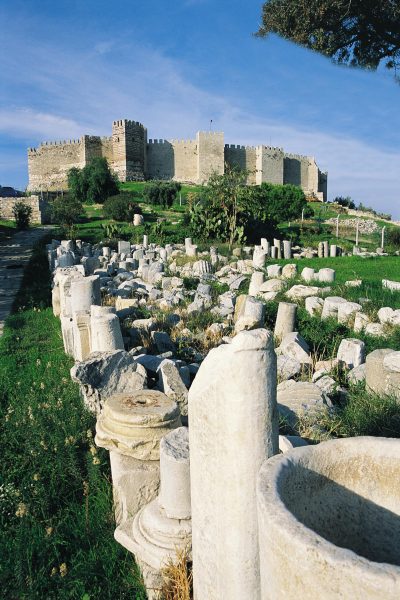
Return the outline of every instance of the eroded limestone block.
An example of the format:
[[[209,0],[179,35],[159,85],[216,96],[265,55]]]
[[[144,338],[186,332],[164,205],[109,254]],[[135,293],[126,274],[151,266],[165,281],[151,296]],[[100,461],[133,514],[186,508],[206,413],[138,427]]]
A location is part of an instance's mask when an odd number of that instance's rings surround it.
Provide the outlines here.
[[[147,380],[146,370],[141,364],[137,363],[133,357],[127,352],[120,350],[116,351],[92,353],[88,359],[82,362],[78,362],[71,368],[71,378],[80,384],[85,404],[91,411],[99,413],[106,399],[111,396],[117,393],[134,393],[141,390],[145,387]]]
[[[167,396],[175,401],[178,405],[182,416],[187,416],[188,412],[188,391],[183,381],[179,371],[172,361],[167,360],[163,360],[158,369],[160,387]]]
[[[393,395],[400,398],[400,384],[399,353],[390,349],[378,349],[368,354],[366,358],[366,387],[373,392],[379,395]]]
[[[90,312],[92,305],[101,305],[100,283],[100,279],[98,275],[92,275],[83,278],[79,278],[71,281],[70,291],[71,301],[71,310],[72,314],[76,311],[85,311]]]
[[[340,303],[338,307],[338,323],[345,324],[349,324],[351,320],[356,316],[354,315],[362,310],[362,306],[355,302],[346,302],[344,303]]]
[[[282,267],[282,272],[281,274],[284,279],[291,279],[297,276],[297,265],[295,264],[287,264]]]
[[[337,318],[338,312],[338,308],[339,304],[348,302],[344,298],[340,297],[330,296],[332,297],[326,297],[325,299],[321,317],[322,319],[331,318]]]
[[[285,294],[289,299],[295,300],[308,297],[309,296],[317,296],[321,292],[321,288],[314,286],[305,286],[300,284],[292,286]]]
[[[277,398],[279,410],[281,415],[293,429],[297,429],[298,421],[302,416],[315,416],[318,412],[325,411],[332,405],[330,401],[316,384],[309,382],[297,382],[293,380],[287,380],[278,385],[277,392]]]
[[[115,450],[127,456],[132,456],[140,460],[159,460],[159,445],[161,438],[172,430],[181,425],[179,409],[176,403],[161,392],[153,390],[140,390],[129,394],[115,394],[106,400],[103,410],[98,418],[96,426],[96,444],[109,450]]]
[[[315,296],[305,297],[305,308],[308,313],[312,316],[316,316],[321,314],[323,309],[324,301],[323,299]]]
[[[343,339],[340,344],[338,350],[337,357],[340,363],[345,364],[347,368],[351,369],[360,365],[365,362],[365,344],[362,340],[351,338],[353,339]]]
[[[293,358],[298,361],[302,364],[311,364],[312,362],[309,352],[309,347],[307,343],[301,335],[297,332],[292,332],[285,335],[281,342],[280,346],[276,350],[277,354],[281,354]]]

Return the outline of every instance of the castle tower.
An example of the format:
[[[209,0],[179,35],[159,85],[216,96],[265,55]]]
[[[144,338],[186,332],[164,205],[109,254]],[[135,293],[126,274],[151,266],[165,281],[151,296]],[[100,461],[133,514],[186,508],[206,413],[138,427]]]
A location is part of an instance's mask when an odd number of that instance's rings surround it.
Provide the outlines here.
[[[216,171],[219,175],[224,173],[224,136],[223,132],[198,132],[196,137],[197,145],[197,178],[198,184],[208,180],[212,172]]]
[[[145,178],[146,166],[147,129],[141,123],[124,119],[124,120],[113,121],[112,132],[113,160],[112,167],[119,177],[120,181],[127,181],[142,180]]]

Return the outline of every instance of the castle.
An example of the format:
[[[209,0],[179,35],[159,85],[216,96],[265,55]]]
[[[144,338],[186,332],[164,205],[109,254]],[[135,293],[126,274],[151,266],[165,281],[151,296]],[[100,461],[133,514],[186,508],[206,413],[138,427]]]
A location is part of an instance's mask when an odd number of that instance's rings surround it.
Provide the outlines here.
[[[120,181],[127,181],[151,179],[169,179],[187,183],[205,183],[213,171],[223,174],[226,163],[248,170],[248,184],[259,184],[266,182],[278,184],[289,183],[301,186],[305,193],[313,196],[320,201],[326,201],[327,187],[327,174],[320,171],[313,157],[285,153],[283,149],[261,145],[253,147],[224,144],[224,134],[220,132],[198,132],[194,140],[168,140],[147,139],[147,130],[141,123],[125,119],[113,121],[111,137],[104,137],[84,135],[80,139],[61,142],[44,142],[37,148],[28,149],[29,192],[67,190],[67,172],[73,167],[82,168],[95,157],[105,157],[113,171],[117,174]]]

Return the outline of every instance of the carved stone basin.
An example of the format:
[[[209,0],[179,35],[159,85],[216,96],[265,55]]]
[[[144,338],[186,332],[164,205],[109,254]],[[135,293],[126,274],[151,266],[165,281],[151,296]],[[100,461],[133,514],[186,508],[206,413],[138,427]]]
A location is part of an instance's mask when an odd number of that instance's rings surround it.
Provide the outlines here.
[[[262,589],[262,600],[336,599],[393,600],[400,598],[400,440],[384,438],[358,437],[325,442],[318,445],[299,448],[271,458],[264,463],[260,471],[257,488]]]

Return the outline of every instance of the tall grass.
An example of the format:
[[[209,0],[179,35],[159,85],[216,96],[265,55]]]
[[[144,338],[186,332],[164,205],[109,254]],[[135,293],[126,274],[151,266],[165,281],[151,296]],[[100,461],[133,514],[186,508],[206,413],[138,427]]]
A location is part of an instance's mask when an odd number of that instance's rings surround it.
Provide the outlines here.
[[[7,321],[3,336],[0,341],[0,426],[1,452],[0,475],[0,575],[1,596],[10,599],[70,599],[145,598],[145,592],[139,582],[131,555],[122,549],[113,539],[112,490],[107,453],[95,447],[93,440],[95,420],[84,408],[76,385],[70,380],[69,371],[73,362],[64,354],[59,323],[49,307],[49,274],[43,250],[36,248],[24,279],[22,289],[15,304],[16,312]]]

